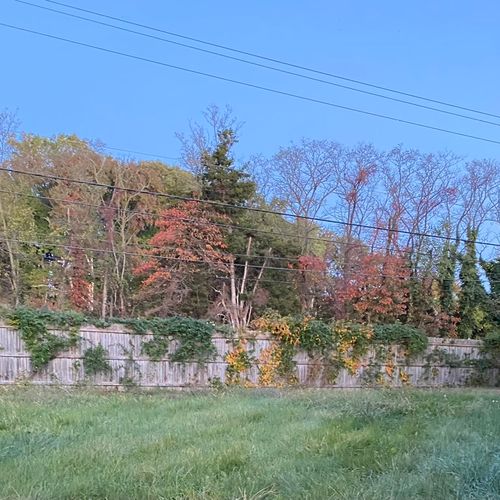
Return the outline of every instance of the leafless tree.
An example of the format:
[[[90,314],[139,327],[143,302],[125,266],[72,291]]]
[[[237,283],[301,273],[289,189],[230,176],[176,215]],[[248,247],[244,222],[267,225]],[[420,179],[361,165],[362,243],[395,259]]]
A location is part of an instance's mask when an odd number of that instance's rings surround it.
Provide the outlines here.
[[[329,204],[333,195],[339,187],[341,172],[341,166],[344,150],[338,143],[326,140],[312,140],[304,139],[298,144],[293,144],[280,150],[271,160],[269,164],[269,174],[273,180],[273,195],[284,202],[285,208],[297,217],[296,221],[298,234],[302,241],[302,252],[307,253],[310,249],[310,237],[317,229],[317,224],[304,218],[326,216],[329,211]]]
[[[181,144],[181,157],[183,166],[196,175],[200,173],[202,166],[201,160],[204,153],[208,152],[214,149],[219,139],[219,132],[230,129],[237,135],[243,124],[235,118],[231,107],[227,106],[222,109],[215,105],[210,105],[203,114],[204,122],[189,122],[189,134],[179,133],[175,134]]]

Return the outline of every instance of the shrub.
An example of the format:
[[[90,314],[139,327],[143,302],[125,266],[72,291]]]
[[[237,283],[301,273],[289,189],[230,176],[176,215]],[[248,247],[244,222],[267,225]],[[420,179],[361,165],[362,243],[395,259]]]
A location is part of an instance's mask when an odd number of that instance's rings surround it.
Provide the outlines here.
[[[84,354],[83,363],[85,375],[90,376],[95,375],[98,373],[107,373],[111,372],[112,368],[107,359],[108,355],[108,351],[100,344],[95,347],[91,347],[86,350]]]

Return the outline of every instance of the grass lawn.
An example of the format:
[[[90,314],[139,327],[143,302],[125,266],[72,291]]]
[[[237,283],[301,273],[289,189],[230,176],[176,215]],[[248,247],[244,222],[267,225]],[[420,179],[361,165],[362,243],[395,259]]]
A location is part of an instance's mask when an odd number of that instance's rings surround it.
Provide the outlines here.
[[[107,498],[111,499],[182,498],[385,499],[500,499],[500,392],[493,390],[361,390],[357,391],[325,390],[237,390],[219,393],[99,393],[95,391],[40,388],[0,388],[0,499],[34,499]]]

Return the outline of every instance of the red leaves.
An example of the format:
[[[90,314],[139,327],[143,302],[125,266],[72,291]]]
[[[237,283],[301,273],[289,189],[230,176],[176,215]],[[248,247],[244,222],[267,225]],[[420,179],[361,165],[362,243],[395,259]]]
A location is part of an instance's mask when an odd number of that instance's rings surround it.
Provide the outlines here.
[[[320,271],[325,271],[327,267],[324,259],[311,255],[303,255],[298,258],[298,265],[299,269],[303,270]]]
[[[403,257],[378,253],[374,253],[360,257],[357,268],[345,285],[345,297],[351,303],[352,307],[362,320],[373,321],[380,319],[391,321],[395,320],[406,313],[409,296],[409,270]]]
[[[142,283],[142,287],[161,286],[170,280],[175,273],[176,278],[188,278],[205,267],[215,270],[219,270],[225,267],[231,256],[223,252],[227,247],[219,224],[228,221],[227,217],[206,208],[202,202],[189,201],[163,211],[155,224],[159,231],[148,241],[152,248],[147,252],[152,258],[134,269],[134,274],[147,276]]]
[[[72,264],[69,270],[69,281],[70,285],[69,290],[69,299],[73,307],[74,307],[78,310],[89,310],[92,306],[92,283],[87,278],[87,274],[85,270],[85,256],[81,250],[72,250],[71,254],[72,260]]]

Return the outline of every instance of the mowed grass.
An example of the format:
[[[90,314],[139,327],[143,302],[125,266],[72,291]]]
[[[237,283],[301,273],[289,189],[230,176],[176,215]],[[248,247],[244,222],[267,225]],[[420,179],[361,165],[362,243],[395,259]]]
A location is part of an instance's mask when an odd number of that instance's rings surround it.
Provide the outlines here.
[[[500,499],[500,392],[493,390],[361,390],[357,391],[321,390],[238,390],[219,393],[119,393],[27,387],[23,388],[0,388],[0,499],[69,499],[225,498],[342,499]]]

